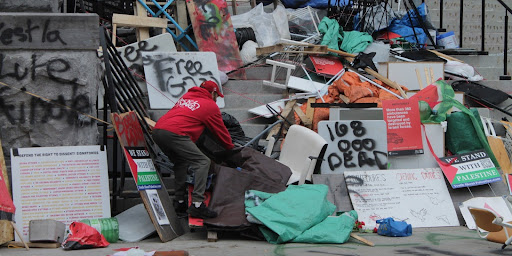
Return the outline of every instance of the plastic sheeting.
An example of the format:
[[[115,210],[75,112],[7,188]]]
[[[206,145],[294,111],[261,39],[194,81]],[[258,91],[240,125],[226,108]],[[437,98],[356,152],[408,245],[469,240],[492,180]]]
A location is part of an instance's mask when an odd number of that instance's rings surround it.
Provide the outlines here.
[[[299,186],[291,185],[284,191],[271,196],[262,203],[254,207],[246,208],[246,211],[263,224],[260,228],[268,242],[278,244],[278,243],[293,242],[318,243],[342,243],[347,240],[357,217],[355,211],[351,214],[338,217],[328,217],[335,211],[336,206],[327,200],[328,186],[321,184],[305,184]],[[246,207],[251,204],[246,202]]]

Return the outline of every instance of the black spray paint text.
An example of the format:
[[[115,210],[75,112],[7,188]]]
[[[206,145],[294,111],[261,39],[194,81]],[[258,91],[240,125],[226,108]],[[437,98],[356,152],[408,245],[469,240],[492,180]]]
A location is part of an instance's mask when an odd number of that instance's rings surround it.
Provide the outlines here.
[[[376,141],[372,138],[363,138],[366,134],[366,129],[361,121],[350,121],[350,127],[343,123],[335,122],[333,127],[327,126],[331,142],[338,140],[337,145],[338,150],[328,155],[327,159],[330,171],[334,171],[343,165],[346,169],[350,168],[363,167],[367,165],[371,167],[376,166],[380,169],[386,169],[387,161],[387,153],[376,150]],[[350,133],[351,133],[357,138],[349,141],[345,136]],[[355,152],[357,153],[357,159],[354,158]]]
[[[62,38],[59,30],[52,29],[50,20],[46,20],[42,26],[33,23],[31,19],[27,19],[26,24],[20,25],[15,25],[12,27],[8,27],[4,22],[0,22],[0,43],[4,45],[8,45],[15,44],[19,42],[26,42],[30,43],[34,42],[47,43],[59,43],[63,45],[68,45]]]

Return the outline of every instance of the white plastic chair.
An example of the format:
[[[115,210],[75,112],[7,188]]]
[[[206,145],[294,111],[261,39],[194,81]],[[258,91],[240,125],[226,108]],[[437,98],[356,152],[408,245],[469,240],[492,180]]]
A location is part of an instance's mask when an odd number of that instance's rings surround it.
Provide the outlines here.
[[[297,182],[300,185],[304,184],[306,180],[311,181],[311,178],[317,164],[318,160],[322,158],[327,146],[327,142],[317,133],[305,127],[298,125],[292,125],[288,130],[282,146],[278,161],[287,166],[291,169],[292,173],[287,183],[287,185]]]
[[[512,224],[503,222],[503,217],[498,216],[493,212],[487,209],[474,207],[467,207],[472,216],[475,222],[477,227],[477,231],[478,235],[482,238],[487,238],[490,232],[498,232],[504,230],[505,235],[507,240],[503,242],[502,249],[511,244],[512,240],[512,236],[508,232],[507,228],[512,228]]]

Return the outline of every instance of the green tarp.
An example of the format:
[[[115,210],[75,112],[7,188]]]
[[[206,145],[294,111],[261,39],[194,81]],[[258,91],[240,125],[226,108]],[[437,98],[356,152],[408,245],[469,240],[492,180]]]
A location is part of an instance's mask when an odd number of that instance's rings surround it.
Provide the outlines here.
[[[257,191],[248,191],[249,194],[254,194],[259,196],[255,203],[254,198],[246,199],[246,211],[263,224],[260,229],[268,242],[273,243],[297,242],[310,243],[343,243],[347,241],[354,225],[357,215],[355,211],[335,217],[330,215],[334,213],[336,206],[326,199],[328,188],[326,185],[316,184],[305,184],[300,186],[290,185],[285,191],[275,194],[264,193]]]

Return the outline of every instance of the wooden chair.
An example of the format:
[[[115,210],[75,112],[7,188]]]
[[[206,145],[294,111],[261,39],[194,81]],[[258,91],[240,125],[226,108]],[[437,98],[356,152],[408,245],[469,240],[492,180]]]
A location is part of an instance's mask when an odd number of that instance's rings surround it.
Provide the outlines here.
[[[493,212],[487,209],[474,207],[468,207],[468,211],[469,210],[476,224],[477,228],[477,232],[481,238],[487,238],[491,232],[501,232],[503,229],[505,234],[506,239],[503,243],[502,249],[511,244],[512,239],[507,228],[512,228],[512,224],[503,222],[503,218],[497,215]]]

